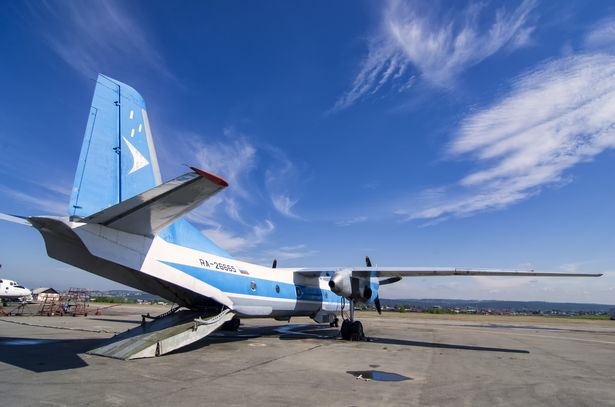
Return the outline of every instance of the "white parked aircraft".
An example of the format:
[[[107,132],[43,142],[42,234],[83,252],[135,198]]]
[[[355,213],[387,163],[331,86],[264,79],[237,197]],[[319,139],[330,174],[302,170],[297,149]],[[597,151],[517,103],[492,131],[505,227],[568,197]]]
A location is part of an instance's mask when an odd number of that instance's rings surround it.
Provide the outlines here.
[[[186,319],[175,312],[144,326],[148,332],[157,331],[155,336],[137,332],[91,352],[123,359],[159,355],[199,339],[226,323],[238,327],[240,318],[270,317],[285,321],[295,316],[308,316],[319,322],[337,323],[337,315],[346,305],[350,316],[342,323],[341,336],[345,339],[363,337],[361,322],[354,320],[354,303],[372,302],[380,312],[379,286],[400,281],[402,277],[433,276],[523,276],[575,277],[600,276],[600,274],[572,274],[432,267],[372,267],[368,258],[362,267],[280,268],[262,266],[237,260],[202,234],[182,217],[228,185],[222,178],[196,168],[170,181],[162,182],[144,100],[133,88],[100,74],[97,81],[71,197],[68,217],[32,216],[24,218],[6,215],[2,218],[34,226],[44,237],[48,256],[106,278],[162,297],[190,310],[189,327],[179,335],[177,324],[186,324]]]
[[[0,279],[0,299],[4,305],[9,301],[20,301],[24,302],[31,299],[31,290],[26,288],[15,281],[4,279]]]

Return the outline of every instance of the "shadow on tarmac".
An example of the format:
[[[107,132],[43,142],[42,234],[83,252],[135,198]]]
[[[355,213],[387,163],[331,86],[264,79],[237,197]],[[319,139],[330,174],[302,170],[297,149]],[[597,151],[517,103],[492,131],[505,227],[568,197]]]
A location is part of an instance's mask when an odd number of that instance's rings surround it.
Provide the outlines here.
[[[104,344],[109,339],[65,339],[59,340],[7,337],[0,337],[0,362],[9,364],[38,373],[80,368],[89,366],[79,355]],[[276,336],[281,340],[296,340],[305,339],[328,340],[338,340],[338,329],[331,328],[327,325],[288,325],[284,327],[276,326],[243,327],[237,332],[219,331],[199,341],[170,353],[179,354],[196,350],[219,343],[226,343],[242,341],[267,336]],[[520,353],[529,354],[528,350],[486,347],[385,338],[369,337],[365,343],[447,349],[492,352]]]
[[[103,344],[104,339],[87,339],[53,340],[25,338],[5,337],[0,337],[0,362],[9,364],[38,373],[56,371],[79,368],[87,366],[87,363],[78,355]]]
[[[368,337],[365,342],[392,345],[408,346],[463,350],[491,352],[520,353],[529,354],[529,351],[521,349],[516,349],[489,347],[484,347],[468,345],[439,343],[388,338]],[[307,338],[330,339],[337,340],[338,329],[329,328],[327,325],[317,325],[305,326],[290,326],[283,331],[287,332],[278,336],[282,340],[303,339]]]
[[[499,348],[491,347],[481,347],[477,346],[439,343],[406,340],[385,338],[380,338],[370,337],[367,341],[374,343],[394,345],[414,346],[419,347],[440,348],[447,349],[466,350],[477,351],[494,352],[517,353],[529,354],[530,352],[526,350],[518,349]]]

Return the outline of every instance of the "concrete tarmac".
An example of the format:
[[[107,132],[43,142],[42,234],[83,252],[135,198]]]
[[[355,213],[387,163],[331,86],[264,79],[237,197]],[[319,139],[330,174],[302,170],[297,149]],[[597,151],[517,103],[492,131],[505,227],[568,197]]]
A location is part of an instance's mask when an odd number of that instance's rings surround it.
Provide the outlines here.
[[[615,321],[554,320],[545,318],[428,316],[421,314],[387,314],[381,317],[374,313],[358,313],[371,340],[365,342],[347,342],[335,338],[337,331],[325,325],[317,325],[307,318],[293,319],[290,324],[269,320],[244,320],[238,333],[217,333],[190,347],[158,358],[124,361],[87,355],[86,351],[101,345],[108,338],[140,323],[142,313],[159,314],[167,309],[162,307],[122,306],[105,310],[104,315],[83,317],[0,317],[0,404],[4,406],[78,405],[145,406],[159,405],[186,406],[220,405],[227,406],[314,406],[615,406]],[[372,370],[406,376],[407,380],[391,382],[365,379]]]

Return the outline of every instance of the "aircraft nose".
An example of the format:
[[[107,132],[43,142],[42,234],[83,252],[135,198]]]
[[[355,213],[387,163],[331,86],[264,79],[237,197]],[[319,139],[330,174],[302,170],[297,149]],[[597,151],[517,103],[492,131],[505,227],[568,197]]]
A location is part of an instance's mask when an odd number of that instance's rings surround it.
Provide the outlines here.
[[[27,296],[32,294],[31,290],[26,288],[24,289],[25,291],[25,295]]]

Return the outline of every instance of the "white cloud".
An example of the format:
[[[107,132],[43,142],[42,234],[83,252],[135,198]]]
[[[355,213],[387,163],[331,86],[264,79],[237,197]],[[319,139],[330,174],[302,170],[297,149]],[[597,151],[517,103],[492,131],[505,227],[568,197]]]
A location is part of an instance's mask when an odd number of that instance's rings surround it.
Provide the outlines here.
[[[238,236],[227,230],[221,227],[214,229],[205,229],[203,232],[213,241],[224,249],[231,253],[240,253],[264,243],[268,237],[275,229],[275,225],[270,220],[266,220],[261,224],[252,226],[248,232],[242,237]]]
[[[225,130],[225,137],[216,141],[210,141],[206,138],[193,133],[183,133],[175,136],[173,148],[165,148],[160,150],[165,154],[173,153],[173,162],[177,162],[175,157],[180,156],[184,162],[220,176],[229,182],[229,187],[210,198],[202,205],[188,214],[188,219],[198,223],[220,228],[220,214],[224,214],[231,220],[245,226],[246,222],[242,214],[242,203],[253,198],[253,174],[257,166],[257,148],[248,138],[231,130]],[[170,157],[163,157],[168,162]]]
[[[383,15],[382,29],[368,42],[368,53],[349,91],[339,98],[331,111],[337,111],[348,107],[364,97],[375,93],[388,83],[400,90],[404,90],[413,85],[416,78],[409,73],[409,66],[413,66],[423,79],[434,85],[448,87],[460,73],[505,48],[512,50],[529,44],[533,27],[529,23],[530,14],[535,6],[534,0],[524,0],[515,10],[498,9],[491,19],[484,10],[485,4],[471,2],[467,8],[453,14],[426,3],[414,2],[408,3],[395,0],[389,2]]]
[[[297,244],[299,245],[281,247],[277,249],[268,251],[268,255],[278,260],[290,260],[308,257],[318,254],[318,250],[308,250],[305,244]]]
[[[477,169],[462,178],[456,185],[438,189],[424,200],[424,208],[397,211],[410,219],[443,219],[449,216],[468,216],[480,211],[503,208],[539,193],[546,186],[567,182],[566,171],[579,163],[589,161],[602,152],[615,146],[615,56],[597,54],[567,57],[549,62],[516,79],[509,94],[491,105],[481,109],[464,119],[450,146],[450,152],[453,157],[468,155],[476,159]]]
[[[604,51],[609,50],[615,50],[615,18],[610,17],[597,22],[586,35],[584,39],[584,44],[585,48],[595,50],[600,50]]]
[[[224,132],[224,137],[213,139],[189,132],[173,133],[172,139],[166,139],[165,143],[174,143],[161,149],[163,162],[177,166],[177,157],[182,157],[181,161],[219,175],[229,183],[229,187],[210,198],[202,205],[189,213],[187,219],[205,227],[204,232],[222,247],[231,253],[240,253],[244,256],[250,256],[251,249],[266,244],[274,231],[274,223],[268,219],[272,208],[288,217],[299,218],[292,210],[298,199],[292,199],[286,190],[297,185],[295,167],[280,150],[268,145],[261,145],[230,126]],[[183,167],[175,171],[186,171]]]
[[[265,173],[265,185],[269,193],[272,205],[279,213],[289,218],[298,219],[304,219],[292,210],[298,202],[298,198],[293,198],[290,191],[298,189],[300,182],[297,168],[286,156],[281,150],[268,146],[267,150],[270,156],[269,163],[269,167]]]
[[[403,76],[407,68],[407,62],[400,50],[387,38],[382,39],[372,39],[368,46],[368,54],[352,84],[351,89],[338,99],[332,109],[333,112],[344,109],[352,105],[364,96],[374,94],[388,81],[393,78],[397,79]]]
[[[172,150],[173,157],[163,157],[165,161],[177,162],[176,157],[181,155],[183,162],[188,162],[206,171],[215,173],[228,181],[229,187],[209,200],[190,215],[191,220],[203,223],[204,218],[211,217],[223,212],[232,220],[244,225],[248,222],[245,218],[245,206],[257,204],[263,208],[262,199],[268,199],[276,211],[289,218],[303,219],[293,211],[298,199],[289,191],[298,189],[299,181],[297,168],[281,150],[269,145],[260,145],[231,127],[224,131],[224,137],[213,141],[193,133],[180,133],[173,138],[173,148],[161,149],[166,154]]]
[[[189,220],[207,227],[203,232],[229,253],[241,253],[264,243],[275,228],[270,220],[258,221],[250,218],[246,206],[254,203],[254,198],[259,196],[258,189],[255,185],[259,149],[246,137],[232,129],[226,129],[224,133],[225,137],[219,141],[211,142],[194,134],[184,134],[177,138],[180,142],[175,145],[175,150],[180,147],[182,159],[206,171],[215,173],[228,181],[229,187],[210,198],[188,215]]]
[[[210,171],[220,175],[226,180],[232,188],[232,193],[244,198],[249,195],[249,176],[256,166],[257,160],[257,148],[250,140],[239,133],[228,129],[224,131],[226,137],[215,142],[208,142],[205,138],[194,135],[190,135],[181,138],[187,143],[186,155],[184,159],[189,158],[199,166],[206,171]]]
[[[47,214],[54,215],[64,216],[68,215],[69,203],[68,195],[61,195],[56,193],[52,190],[46,190],[39,189],[37,195],[32,195],[19,191],[14,190],[7,187],[0,187],[0,191],[11,199],[25,204],[31,207],[44,212]],[[20,214],[17,215],[36,215],[31,213],[25,214]]]
[[[341,220],[337,222],[336,223],[337,226],[341,226],[343,227],[350,226],[355,224],[362,223],[366,222],[369,219],[365,216],[357,216],[352,218],[344,220]]]
[[[284,195],[280,195],[272,194],[271,198],[274,208],[280,213],[285,216],[291,218],[299,219],[300,217],[291,211],[297,202],[289,197]]]
[[[468,67],[478,63],[497,52],[505,46],[517,47],[525,45],[533,28],[526,25],[529,14],[534,7],[534,2],[526,0],[510,13],[502,9],[498,10],[492,22],[486,30],[479,31],[479,20],[484,4],[472,3],[458,15],[441,18],[435,18],[411,5],[400,2],[393,2],[386,14],[386,21],[390,35],[407,58],[421,73],[426,80],[439,85],[448,85],[455,76]]]
[[[113,61],[130,61],[150,70],[154,70],[168,77],[172,77],[164,60],[151,41],[153,33],[145,30],[141,19],[134,18],[134,13],[130,13],[123,2],[103,1],[105,2],[73,2],[51,3],[47,2],[33,3],[30,8],[34,16],[39,18],[38,24],[44,27],[45,38],[54,52],[75,70],[87,77],[95,78],[97,73],[103,70],[111,70]]]

